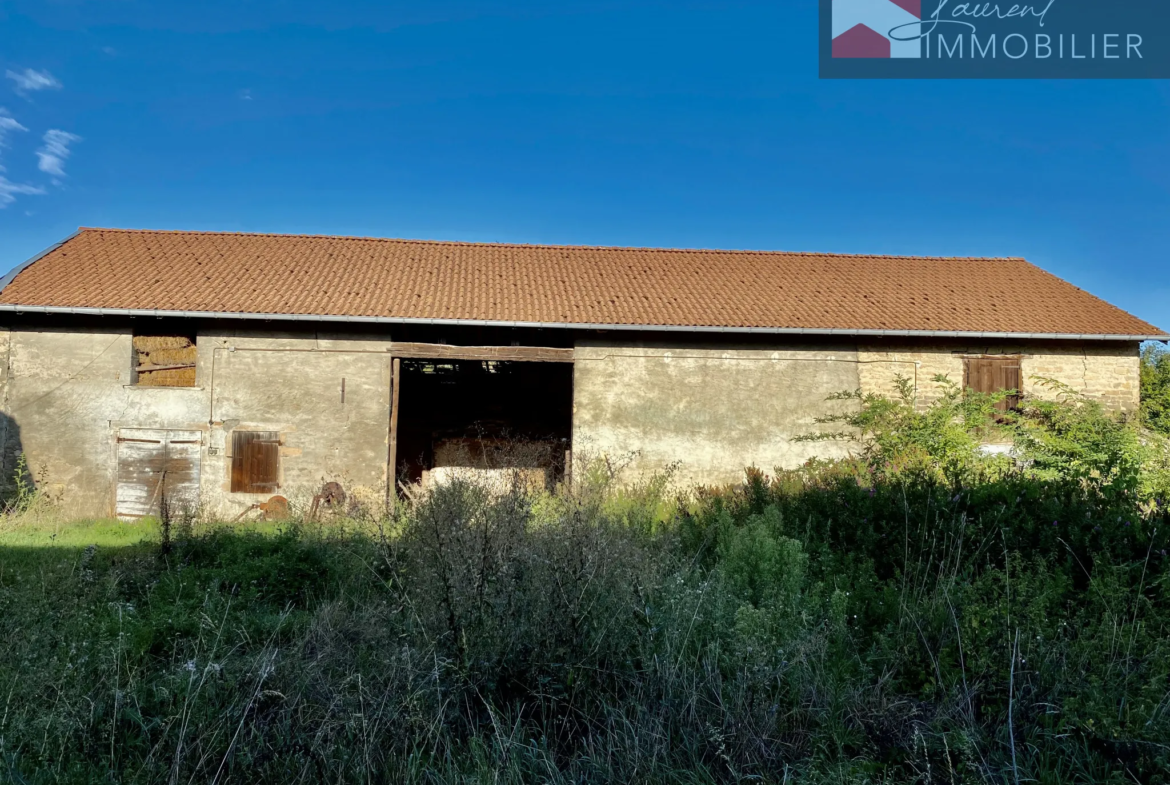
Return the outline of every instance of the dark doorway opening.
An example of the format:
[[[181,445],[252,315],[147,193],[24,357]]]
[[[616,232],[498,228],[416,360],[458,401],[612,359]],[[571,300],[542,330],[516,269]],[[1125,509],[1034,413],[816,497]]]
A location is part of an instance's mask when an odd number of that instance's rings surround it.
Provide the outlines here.
[[[527,483],[550,487],[564,477],[571,437],[573,368],[572,363],[481,360],[438,360],[402,359],[399,379],[396,454],[396,475],[399,482],[429,484],[456,469],[469,469],[489,477],[511,470],[523,470]]]

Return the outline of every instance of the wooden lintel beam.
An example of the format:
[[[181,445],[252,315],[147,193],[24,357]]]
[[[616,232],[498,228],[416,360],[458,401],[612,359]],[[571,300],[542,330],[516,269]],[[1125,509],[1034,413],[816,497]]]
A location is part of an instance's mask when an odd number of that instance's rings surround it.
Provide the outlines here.
[[[573,362],[574,349],[540,347],[502,346],[456,346],[444,344],[436,344],[405,342],[393,342],[390,351],[392,357],[406,359],[450,360],[548,362]]]

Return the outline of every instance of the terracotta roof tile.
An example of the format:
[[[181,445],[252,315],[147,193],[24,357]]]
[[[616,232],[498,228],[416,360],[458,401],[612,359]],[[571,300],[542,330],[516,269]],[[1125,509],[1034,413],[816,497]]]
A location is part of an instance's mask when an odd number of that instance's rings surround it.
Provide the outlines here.
[[[0,305],[358,317],[722,328],[873,330],[1149,336],[1162,331],[1020,259],[966,259],[769,252],[512,245],[311,236],[85,229],[17,274],[0,295]]]

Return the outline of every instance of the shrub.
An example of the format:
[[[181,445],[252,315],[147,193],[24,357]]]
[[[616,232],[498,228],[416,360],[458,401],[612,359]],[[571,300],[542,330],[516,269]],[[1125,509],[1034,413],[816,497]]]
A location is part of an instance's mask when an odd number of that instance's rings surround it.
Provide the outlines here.
[[[1016,444],[1038,475],[1046,479],[1059,479],[1073,481],[1112,495],[1136,494],[1140,488],[1145,450],[1133,425],[1106,413],[1097,401],[1088,399],[1068,386],[1050,379],[1041,379],[1038,383],[1056,393],[1055,401],[1032,397],[1025,400],[1023,413],[1016,425]]]
[[[844,425],[847,430],[822,432],[801,439],[806,441],[829,440],[848,440],[861,444],[860,456],[872,471],[880,475],[914,474],[927,478],[959,483],[975,472],[985,471],[994,465],[979,452],[980,445],[986,438],[1003,430],[996,421],[996,405],[1007,395],[986,395],[965,391],[942,374],[933,378],[941,394],[926,407],[918,406],[912,381],[900,375],[896,377],[897,397],[891,398],[876,393],[844,392],[830,396],[830,401],[857,400],[857,411],[826,416],[817,420],[820,425]]]
[[[1151,343],[1143,347],[1141,358],[1141,415],[1143,423],[1149,428],[1170,437],[1170,351],[1163,344]]]

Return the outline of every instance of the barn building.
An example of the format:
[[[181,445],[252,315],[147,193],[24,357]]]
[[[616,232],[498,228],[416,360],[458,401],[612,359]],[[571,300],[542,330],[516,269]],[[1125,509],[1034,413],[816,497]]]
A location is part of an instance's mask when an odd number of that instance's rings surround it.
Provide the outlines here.
[[[275,495],[305,501],[330,481],[369,499],[464,468],[488,472],[516,466],[551,484],[585,456],[608,459],[632,477],[675,465],[683,483],[722,483],[739,479],[745,466],[796,467],[811,458],[842,455],[842,445],[794,440],[818,429],[814,419],[848,403],[825,401],[838,391],[892,392],[898,375],[910,379],[922,404],[938,393],[931,379],[940,373],[980,390],[1014,389],[1041,394],[1037,378],[1057,378],[1121,413],[1139,406],[1139,343],[1166,339],[1164,332],[1020,259],[974,259],[485,244],[312,236],[83,229],[0,280],[0,437],[3,477],[10,477],[22,453],[32,476],[73,515],[137,517],[158,512],[161,501],[231,517]]]

